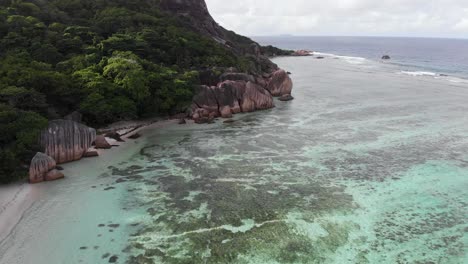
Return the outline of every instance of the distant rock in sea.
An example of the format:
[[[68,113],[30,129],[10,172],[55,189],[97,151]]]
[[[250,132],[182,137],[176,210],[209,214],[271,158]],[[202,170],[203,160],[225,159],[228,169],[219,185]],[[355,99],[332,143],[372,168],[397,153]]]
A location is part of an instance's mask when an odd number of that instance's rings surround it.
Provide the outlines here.
[[[312,56],[313,52],[312,51],[304,50],[299,50],[295,51],[293,54],[292,52],[292,56]]]
[[[388,55],[384,55],[383,57],[382,55],[382,60],[389,60],[392,58]]]

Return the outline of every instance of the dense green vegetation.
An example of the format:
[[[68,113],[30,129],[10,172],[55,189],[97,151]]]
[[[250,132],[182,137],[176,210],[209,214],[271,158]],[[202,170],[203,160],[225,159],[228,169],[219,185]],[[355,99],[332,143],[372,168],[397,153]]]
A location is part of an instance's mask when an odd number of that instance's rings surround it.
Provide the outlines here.
[[[33,0],[29,1],[15,0],[10,1],[0,0],[0,182],[5,182],[24,175],[31,156],[34,152],[37,134],[46,124],[48,119],[60,118],[76,110],[80,111],[88,124],[97,126],[124,119],[181,112],[185,110],[192,98],[193,86],[199,82],[198,71],[215,67],[233,67],[246,71],[253,65],[247,57],[237,56],[211,39],[191,31],[175,18],[164,15],[158,8],[158,0]]]

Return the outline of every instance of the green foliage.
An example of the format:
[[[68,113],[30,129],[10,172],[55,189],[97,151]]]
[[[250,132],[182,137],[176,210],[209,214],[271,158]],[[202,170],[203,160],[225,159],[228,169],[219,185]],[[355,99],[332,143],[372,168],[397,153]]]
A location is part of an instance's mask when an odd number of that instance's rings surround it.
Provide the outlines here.
[[[34,112],[19,110],[10,106],[0,103],[0,183],[3,183],[23,177],[27,172],[27,165],[34,154],[34,150],[38,149],[37,145],[39,132],[47,125],[47,119]]]
[[[14,0],[0,2],[0,135],[0,181],[10,180],[25,172],[22,166],[35,150],[35,139],[40,128],[44,127],[46,119],[60,118],[73,111],[80,111],[89,125],[101,125],[120,120],[183,112],[190,106],[194,85],[199,84],[198,70],[233,67],[246,71],[256,68],[251,59],[237,55],[212,39],[194,32],[179,19],[165,15],[158,8],[159,0]],[[236,38],[248,48],[250,41],[233,33],[232,38]]]

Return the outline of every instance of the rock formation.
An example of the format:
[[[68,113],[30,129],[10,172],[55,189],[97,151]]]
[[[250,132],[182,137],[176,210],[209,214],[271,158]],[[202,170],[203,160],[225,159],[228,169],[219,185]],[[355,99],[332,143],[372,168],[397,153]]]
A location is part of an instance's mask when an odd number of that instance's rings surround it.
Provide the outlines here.
[[[211,118],[217,117],[230,118],[234,114],[242,112],[249,112],[266,109],[274,107],[273,97],[263,88],[257,84],[251,81],[237,81],[227,80],[220,83],[216,86],[200,86],[194,98],[192,108],[194,120],[198,123],[204,123],[209,122]]]
[[[392,58],[388,55],[383,55],[382,58],[382,60],[389,60]]]
[[[86,126],[70,120],[55,120],[49,122],[48,128],[42,131],[40,137],[40,144],[44,150],[45,154],[51,157],[59,164],[81,159],[85,152],[90,148],[96,137],[96,133],[95,129]]]
[[[29,174],[29,182],[32,183],[37,183],[42,182],[47,179],[51,180],[54,177],[46,177],[50,171],[55,171],[59,172],[55,169],[56,167],[56,162],[54,159],[47,155],[43,153],[38,152],[33,158],[30,165]],[[53,173],[56,174],[56,172]],[[63,173],[62,176],[63,178]]]
[[[294,52],[294,54],[293,52],[291,56],[310,56],[312,55],[312,51],[304,50],[298,50]]]
[[[286,51],[271,46],[263,47],[249,38],[239,35],[220,26],[211,16],[204,0],[160,0],[160,6],[162,10],[173,15],[183,17],[183,21],[186,21],[186,25],[195,31],[212,38],[235,54],[243,56],[256,66],[247,73],[240,73],[235,69],[208,69],[200,73],[200,80],[203,85],[198,88],[193,99],[192,116],[196,123],[210,123],[216,117],[228,118],[237,113],[255,111],[274,107],[272,96],[291,95],[292,82],[289,76],[266,56],[276,54],[292,55],[293,51]],[[296,56],[310,55],[309,51],[303,51],[294,52]],[[220,70],[225,73],[219,76]]]
[[[289,94],[291,94],[292,90],[292,85],[293,87],[292,81],[288,74],[283,70],[279,70],[275,72],[274,72],[271,77],[266,88],[273,96],[281,96]]]
[[[108,149],[112,148],[111,144],[106,140],[105,136],[101,135],[97,135],[95,141],[94,141],[96,149]]]

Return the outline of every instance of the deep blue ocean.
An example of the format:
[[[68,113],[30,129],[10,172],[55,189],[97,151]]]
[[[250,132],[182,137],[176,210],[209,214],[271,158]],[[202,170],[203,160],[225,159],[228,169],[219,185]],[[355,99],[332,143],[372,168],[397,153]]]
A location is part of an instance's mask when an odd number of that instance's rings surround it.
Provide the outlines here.
[[[379,61],[384,54],[391,56],[390,63],[400,67],[402,71],[417,72],[428,74],[447,75],[464,78],[468,78],[468,39],[413,38],[381,37],[311,37],[284,36],[280,37],[253,37],[253,39],[263,45],[273,45],[281,48],[298,50],[303,49],[342,56],[360,57],[370,60]]]

